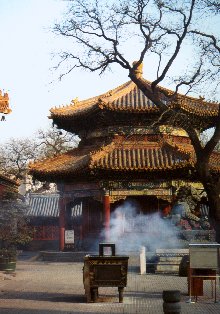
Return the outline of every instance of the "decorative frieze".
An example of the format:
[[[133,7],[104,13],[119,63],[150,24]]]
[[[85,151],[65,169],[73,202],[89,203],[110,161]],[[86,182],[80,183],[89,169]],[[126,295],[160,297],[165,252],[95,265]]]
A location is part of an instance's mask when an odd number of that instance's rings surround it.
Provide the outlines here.
[[[164,181],[160,180],[150,181],[129,181],[125,180],[121,181],[109,181],[105,180],[107,181],[100,181],[100,187],[103,188],[111,190],[123,189],[130,190],[139,190],[163,188],[170,188],[171,186],[171,182]]]
[[[122,198],[121,196],[136,196],[140,195],[156,196],[160,197],[165,196],[171,196],[172,194],[172,189],[147,189],[145,190],[121,190],[113,191],[110,193],[110,197],[114,197],[119,196]]]

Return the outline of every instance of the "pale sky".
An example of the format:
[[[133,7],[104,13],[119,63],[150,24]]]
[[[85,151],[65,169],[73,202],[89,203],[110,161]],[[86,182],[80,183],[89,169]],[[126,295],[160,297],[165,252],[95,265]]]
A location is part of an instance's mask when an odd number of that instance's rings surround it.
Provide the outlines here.
[[[52,123],[48,118],[50,108],[56,106],[69,104],[71,100],[77,97],[81,100],[100,94],[121,84],[128,81],[127,73],[118,67],[114,74],[109,72],[101,77],[96,73],[89,73],[81,70],[75,71],[59,81],[57,73],[53,68],[56,64],[52,57],[53,53],[59,52],[62,45],[62,38],[56,38],[50,30],[54,22],[61,17],[65,9],[66,2],[61,0],[0,0],[0,89],[9,94],[12,113],[6,116],[6,122],[0,122],[0,143],[6,141],[11,138],[17,138],[32,137],[39,128],[45,128]]]
[[[19,138],[32,137],[39,128],[45,129],[50,125],[52,121],[48,119],[49,109],[56,106],[67,105],[76,97],[80,100],[99,95],[124,83],[129,80],[127,72],[118,66],[113,67],[113,73],[109,72],[100,77],[97,73],[89,73],[82,70],[77,70],[66,76],[60,82],[58,79],[58,73],[52,68],[57,64],[51,55],[58,53],[65,44],[61,37],[57,38],[50,29],[57,20],[61,19],[67,5],[67,1],[57,0],[0,0],[0,89],[9,94],[12,113],[6,116],[6,122],[0,122],[0,143],[4,143],[11,138]],[[151,80],[150,73],[154,66],[152,60],[148,64],[144,64],[144,78]],[[135,61],[135,48],[128,44],[128,49]],[[184,51],[184,59],[191,57],[190,52]]]

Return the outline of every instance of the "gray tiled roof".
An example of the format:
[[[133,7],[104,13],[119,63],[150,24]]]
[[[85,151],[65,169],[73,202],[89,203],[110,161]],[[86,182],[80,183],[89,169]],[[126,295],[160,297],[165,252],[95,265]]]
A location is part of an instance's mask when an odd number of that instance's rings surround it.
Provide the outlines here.
[[[26,199],[28,204],[30,208],[27,213],[28,218],[29,217],[59,217],[59,194],[42,194],[30,193]],[[82,202],[76,204],[75,203],[71,209],[71,217],[78,217],[82,215]]]
[[[29,204],[30,208],[27,213],[27,216],[36,217],[59,217],[59,194],[34,194],[30,194],[27,200],[28,204]]]

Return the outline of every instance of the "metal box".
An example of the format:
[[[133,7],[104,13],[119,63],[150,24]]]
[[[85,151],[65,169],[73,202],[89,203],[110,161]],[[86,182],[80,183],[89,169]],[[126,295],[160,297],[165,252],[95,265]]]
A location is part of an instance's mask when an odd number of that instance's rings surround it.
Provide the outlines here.
[[[118,287],[119,295],[119,302],[123,302],[123,291],[127,284],[128,261],[129,257],[121,255],[115,255],[115,245],[103,243],[99,245],[99,255],[88,255],[84,257],[83,278],[85,293],[87,298],[87,302],[96,302],[98,298],[98,287]],[[105,254],[105,248],[111,249],[113,255]]]
[[[214,243],[203,244],[199,244],[195,243],[196,244],[189,244],[190,267],[190,268],[195,269],[218,269],[220,264],[220,244]]]

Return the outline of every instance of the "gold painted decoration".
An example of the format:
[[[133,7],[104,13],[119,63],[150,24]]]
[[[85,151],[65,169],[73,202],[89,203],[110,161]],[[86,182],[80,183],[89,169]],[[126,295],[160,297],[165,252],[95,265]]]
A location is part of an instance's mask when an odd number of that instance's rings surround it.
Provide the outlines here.
[[[12,110],[9,107],[9,97],[7,93],[4,93],[4,95],[0,89],[0,113],[5,114],[7,114],[11,113]]]

